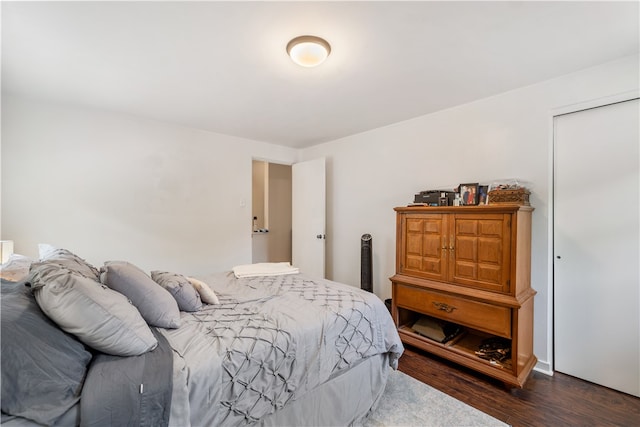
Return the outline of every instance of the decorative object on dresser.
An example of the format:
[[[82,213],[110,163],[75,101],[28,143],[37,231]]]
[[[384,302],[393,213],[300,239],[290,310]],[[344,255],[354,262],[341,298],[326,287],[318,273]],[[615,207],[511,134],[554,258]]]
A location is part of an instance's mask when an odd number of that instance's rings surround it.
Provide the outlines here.
[[[419,193],[415,194],[413,204],[417,205],[436,206],[452,206],[455,198],[456,192],[447,190],[426,190]]]
[[[429,207],[397,207],[396,273],[392,278],[392,313],[402,341],[500,380],[509,385],[522,387],[537,360],[533,353],[533,305],[535,292],[530,285],[531,206],[500,205]],[[425,336],[412,328],[417,321],[425,316],[459,325],[464,331],[452,339],[442,343]]]
[[[459,187],[460,205],[465,206],[478,205],[478,193],[479,183],[467,183],[465,184],[460,184]]]
[[[528,184],[522,180],[514,179],[503,180],[495,181],[489,186],[488,199],[488,204],[512,204],[530,206],[529,198],[530,192],[527,188]]]

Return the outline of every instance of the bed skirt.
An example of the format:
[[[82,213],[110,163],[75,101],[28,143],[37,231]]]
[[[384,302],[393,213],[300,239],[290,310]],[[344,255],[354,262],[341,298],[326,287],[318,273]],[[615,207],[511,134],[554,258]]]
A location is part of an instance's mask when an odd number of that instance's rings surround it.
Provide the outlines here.
[[[385,388],[390,371],[388,354],[380,354],[366,359],[356,366],[333,378],[276,412],[262,420],[259,425],[268,426],[284,426],[288,425],[305,426],[361,426],[366,419],[376,408]]]

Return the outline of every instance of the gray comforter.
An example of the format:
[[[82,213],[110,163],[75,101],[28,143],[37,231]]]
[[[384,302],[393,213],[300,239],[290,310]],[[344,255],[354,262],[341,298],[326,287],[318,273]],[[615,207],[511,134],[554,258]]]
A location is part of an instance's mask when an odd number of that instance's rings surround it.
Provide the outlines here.
[[[202,311],[182,314],[182,326],[175,330],[162,330],[174,351],[174,395],[171,425],[242,425],[251,424],[285,406],[326,381],[373,355],[389,353],[390,365],[395,368],[403,348],[392,320],[384,304],[374,295],[349,286],[325,280],[311,279],[300,274],[268,277],[237,279],[230,273],[202,278],[218,293],[221,304],[206,306]]]

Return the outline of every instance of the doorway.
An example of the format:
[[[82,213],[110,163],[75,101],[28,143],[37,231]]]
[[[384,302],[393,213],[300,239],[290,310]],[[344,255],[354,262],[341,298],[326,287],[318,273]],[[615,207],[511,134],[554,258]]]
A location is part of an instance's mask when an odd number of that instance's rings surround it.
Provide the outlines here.
[[[252,163],[252,262],[291,262],[292,244],[292,166],[254,159]]]
[[[554,322],[554,365],[555,370],[640,397],[640,278],[638,264],[640,253],[640,211],[638,202],[640,194],[639,100],[633,99],[559,115],[554,118]]]

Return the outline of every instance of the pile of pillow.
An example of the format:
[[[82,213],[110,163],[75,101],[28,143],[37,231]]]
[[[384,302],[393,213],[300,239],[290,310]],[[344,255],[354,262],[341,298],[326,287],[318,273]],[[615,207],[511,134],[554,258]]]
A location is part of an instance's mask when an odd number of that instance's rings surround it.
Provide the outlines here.
[[[2,281],[2,412],[27,418],[42,424],[52,424],[79,400],[81,388],[92,355],[83,345],[100,352],[118,356],[136,356],[152,350],[157,346],[157,341],[149,327],[177,328],[181,325],[180,311],[199,311],[204,303],[217,304],[219,299],[207,284],[176,273],[153,271],[150,276],[133,264],[123,261],[108,261],[99,270],[72,252],[47,245],[40,245],[40,259],[36,261],[17,256],[19,270],[11,278],[29,279],[31,290],[20,282]],[[28,266],[28,278],[24,274]],[[32,392],[35,385],[37,393]]]
[[[78,337],[83,343],[100,352],[120,356],[140,355],[154,348],[158,344],[148,326],[176,329],[181,325],[180,311],[199,311],[203,306],[201,292],[207,303],[218,303],[217,298],[212,302],[211,294],[216,295],[206,284],[193,285],[187,277],[176,273],[153,271],[150,276],[134,265],[125,261],[109,261],[99,270],[70,251],[40,244],[40,261],[31,264],[29,280],[37,302],[44,313],[62,329]]]

